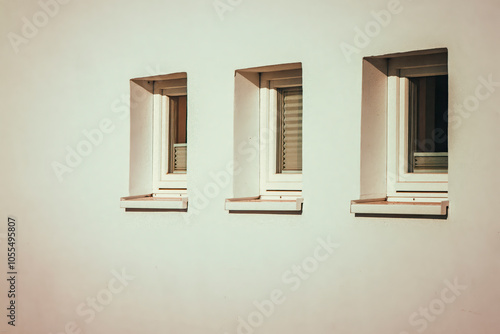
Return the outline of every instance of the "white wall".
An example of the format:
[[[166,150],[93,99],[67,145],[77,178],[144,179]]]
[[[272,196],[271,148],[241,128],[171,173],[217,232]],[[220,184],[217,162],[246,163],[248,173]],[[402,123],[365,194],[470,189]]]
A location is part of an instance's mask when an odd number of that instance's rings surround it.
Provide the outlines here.
[[[8,214],[18,218],[16,327],[7,326],[7,283],[2,279],[1,325],[11,333],[187,333],[238,333],[238,316],[247,319],[256,309],[253,302],[269,298],[271,291],[279,288],[286,298],[260,326],[240,333],[327,333],[352,334],[417,332],[436,333],[497,333],[500,326],[500,261],[500,228],[497,217],[499,178],[499,86],[450,132],[450,214],[447,221],[357,218],[349,213],[349,201],[359,197],[359,176],[362,57],[447,46],[449,55],[451,105],[462,102],[479,86],[479,76],[500,81],[497,40],[499,7],[496,1],[401,1],[401,13],[392,15],[389,23],[348,61],[340,47],[342,42],[354,45],[355,27],[363,28],[375,19],[370,12],[387,8],[387,1],[230,1],[235,5],[220,18],[211,0],[171,1],[68,1],[15,51],[7,35],[11,32],[22,36],[25,16],[29,22],[42,10],[38,1],[16,2],[1,0],[1,41],[0,49],[1,152],[0,233],[6,233]],[[304,211],[302,216],[262,215],[229,215],[224,209],[224,199],[233,196],[231,183],[222,187],[216,197],[203,202],[198,192],[213,180],[209,173],[221,172],[232,159],[234,70],[242,68],[302,61],[304,77]],[[119,197],[128,195],[129,151],[129,116],[126,104],[130,78],[184,71],[188,73],[189,107],[189,178],[190,206],[198,213],[147,213],[125,212],[119,208]],[[106,118],[112,121],[113,129],[72,172],[64,173],[60,183],[52,166],[54,160],[64,165],[68,147],[74,149],[86,138],[81,131],[95,129]],[[287,271],[313,255],[319,239],[328,238],[341,245],[293,292]],[[85,304],[78,315],[75,309],[89,298],[106,298],[109,281],[118,289],[112,271],[122,271],[134,277],[93,319]],[[430,322],[419,313],[430,304],[438,308],[446,280],[455,280],[467,288]],[[3,238],[0,245],[2,275],[6,273],[6,244]]]

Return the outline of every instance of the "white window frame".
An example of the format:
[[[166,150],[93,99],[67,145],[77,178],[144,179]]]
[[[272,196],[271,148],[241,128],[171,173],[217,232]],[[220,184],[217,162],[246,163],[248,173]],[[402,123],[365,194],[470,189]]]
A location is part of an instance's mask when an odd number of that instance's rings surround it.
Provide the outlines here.
[[[170,97],[179,96],[187,96],[187,78],[155,81],[153,91],[154,95],[153,108],[153,177],[153,186],[155,190],[154,196],[158,196],[176,194],[183,194],[187,193],[187,173],[176,173],[168,171],[169,156],[168,152],[170,137]]]
[[[277,173],[277,114],[278,109],[277,94],[277,88],[296,87],[303,87],[302,82],[302,69],[260,73],[260,144],[260,191],[262,196],[269,198],[288,196],[296,197],[300,196],[302,188],[302,172],[298,173]]]
[[[408,201],[437,202],[447,198],[448,184],[448,173],[408,173],[408,146],[409,134],[408,128],[409,106],[409,78],[415,77],[444,75],[448,75],[447,64],[426,62],[418,65],[418,56],[416,56],[417,61],[405,62],[404,57],[389,59],[388,73],[387,138],[387,201]]]
[[[234,120],[234,159],[233,198],[227,198],[225,202],[225,208],[229,213],[282,214],[301,215],[303,210],[302,185],[302,175],[297,173],[276,173],[277,159],[276,152],[278,148],[277,144],[278,96],[277,88],[284,87],[302,86],[302,63],[289,63],[285,64],[254,67],[235,71]]]

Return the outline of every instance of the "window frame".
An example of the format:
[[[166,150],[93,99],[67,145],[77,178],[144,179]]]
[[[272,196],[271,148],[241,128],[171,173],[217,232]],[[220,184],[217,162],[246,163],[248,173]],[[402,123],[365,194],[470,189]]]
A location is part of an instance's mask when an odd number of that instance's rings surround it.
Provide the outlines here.
[[[260,192],[262,196],[299,196],[302,189],[302,172],[298,173],[277,173],[278,156],[277,152],[278,136],[277,128],[278,116],[278,88],[299,87],[303,90],[302,73],[301,69],[295,70],[289,70],[260,73],[260,125],[259,130],[261,139],[260,144]]]
[[[440,66],[448,67],[448,48],[436,48],[432,49],[394,53],[363,58],[362,67],[361,105],[360,198],[351,201],[350,210],[357,217],[375,218],[379,217],[392,218],[447,219],[449,214],[448,190],[445,173],[415,173],[414,180],[402,179],[405,175],[403,168],[406,157],[403,149],[408,148],[404,135],[406,130],[404,120],[408,113],[405,93],[407,84],[400,76],[421,75],[426,76]],[[448,105],[453,99],[452,93],[448,88]],[[448,83],[452,82],[452,76],[448,75]],[[449,137],[453,143],[453,137]],[[451,158],[453,153],[449,151]]]
[[[165,126],[161,124],[162,98],[158,90],[160,88],[171,89],[179,88],[178,92],[170,91],[169,94],[186,95],[186,104],[188,104],[187,94],[187,72],[177,72],[168,74],[141,77],[130,79],[130,146],[129,195],[120,198],[120,207],[126,211],[167,212],[187,212],[188,202],[187,184],[182,180],[180,185],[178,181],[174,186],[184,188],[160,188],[164,186],[159,184],[158,161],[161,161],[161,139],[161,129]],[[164,99],[163,104],[166,107],[168,101]]]
[[[153,82],[153,156],[152,160],[153,174],[153,187],[155,191],[154,196],[161,196],[162,194],[181,193],[187,193],[187,173],[179,173],[169,172],[169,165],[170,161],[173,157],[169,153],[169,149],[171,137],[170,128],[171,111],[170,104],[170,97],[179,96],[187,96],[187,78],[181,78],[179,79],[159,80]]]
[[[402,201],[409,197],[412,202],[417,198],[427,201],[436,201],[447,196],[448,186],[448,173],[408,173],[409,135],[409,78],[427,76],[448,75],[447,64],[439,61],[431,62],[424,56],[416,56],[412,61],[405,61],[404,57],[392,58],[388,60],[388,76],[387,119],[388,123],[387,134],[388,151],[387,158],[387,192],[388,200]]]
[[[271,164],[269,148],[273,146],[276,153],[276,131],[269,131],[269,116],[270,110],[278,111],[275,97],[273,102],[268,99],[272,91],[271,86],[265,84],[265,80],[284,79],[297,77],[302,78],[302,62],[275,65],[271,65],[239,69],[235,71],[234,80],[234,163],[233,186],[233,197],[225,200],[225,209],[230,213],[271,214],[301,215],[303,210],[302,182],[296,182],[292,173],[285,173],[289,176],[279,175],[276,185],[283,181],[295,182],[296,186],[287,185],[288,190],[277,189],[282,187],[266,187],[268,174],[275,174],[268,171],[276,171],[276,154],[273,158],[275,162]]]

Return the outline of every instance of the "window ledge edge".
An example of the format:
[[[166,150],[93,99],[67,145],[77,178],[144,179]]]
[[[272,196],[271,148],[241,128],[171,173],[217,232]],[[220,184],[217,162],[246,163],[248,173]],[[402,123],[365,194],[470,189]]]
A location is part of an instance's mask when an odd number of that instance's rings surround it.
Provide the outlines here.
[[[140,209],[169,210],[187,210],[188,202],[188,196],[176,196],[172,195],[171,197],[165,196],[152,196],[155,194],[149,194],[141,195],[122,197],[120,199],[120,207],[127,209]]]
[[[229,211],[229,213],[266,213],[301,214],[303,209],[303,204],[304,198],[300,197],[288,199],[264,199],[260,196],[253,196],[255,197],[235,198],[230,198],[225,200],[225,210]]]
[[[376,198],[372,199],[366,199],[352,200],[350,206],[350,212],[358,216],[387,217],[402,217],[427,218],[446,219],[448,215],[449,205],[449,200],[444,200],[440,202],[401,202],[387,201],[387,198]]]

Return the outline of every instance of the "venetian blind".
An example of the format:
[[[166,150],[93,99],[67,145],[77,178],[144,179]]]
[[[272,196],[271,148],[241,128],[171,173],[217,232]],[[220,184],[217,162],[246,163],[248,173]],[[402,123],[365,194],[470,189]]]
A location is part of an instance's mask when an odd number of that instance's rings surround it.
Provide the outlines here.
[[[285,173],[297,173],[302,171],[302,87],[289,87],[285,88],[278,88],[278,150],[278,172]]]

